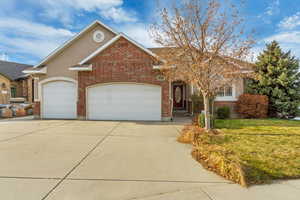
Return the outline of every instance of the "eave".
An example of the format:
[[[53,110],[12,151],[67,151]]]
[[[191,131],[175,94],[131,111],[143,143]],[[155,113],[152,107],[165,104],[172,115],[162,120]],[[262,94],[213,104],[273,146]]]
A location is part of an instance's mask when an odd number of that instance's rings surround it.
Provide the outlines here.
[[[47,67],[42,67],[44,68],[33,68],[25,70],[23,70],[23,73],[28,74],[46,74],[47,72]]]
[[[74,71],[92,71],[93,67],[92,69],[92,64],[88,65],[77,65],[70,67],[69,66],[69,70]]]

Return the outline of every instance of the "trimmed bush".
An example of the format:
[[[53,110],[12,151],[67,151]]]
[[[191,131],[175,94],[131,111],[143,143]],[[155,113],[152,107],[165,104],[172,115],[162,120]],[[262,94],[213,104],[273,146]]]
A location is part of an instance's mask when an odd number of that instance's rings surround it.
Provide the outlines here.
[[[218,120],[219,119],[226,119],[230,118],[230,108],[228,106],[225,106],[217,108],[216,112]]]
[[[240,96],[237,103],[237,112],[246,118],[266,118],[268,113],[268,97],[264,95],[263,95],[244,94]]]
[[[205,126],[205,115],[206,114],[202,113],[198,115],[198,126],[202,128],[206,127]]]

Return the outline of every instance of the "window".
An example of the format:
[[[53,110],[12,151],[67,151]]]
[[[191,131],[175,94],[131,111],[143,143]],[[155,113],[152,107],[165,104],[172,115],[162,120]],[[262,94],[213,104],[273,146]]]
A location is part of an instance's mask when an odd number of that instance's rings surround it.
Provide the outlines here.
[[[233,95],[233,90],[232,86],[225,86],[227,87],[222,87],[217,94],[217,97],[232,97]]]
[[[6,84],[5,83],[1,83],[1,88],[0,89],[6,89]]]
[[[11,97],[14,98],[16,97],[16,88],[15,87],[11,87]]]

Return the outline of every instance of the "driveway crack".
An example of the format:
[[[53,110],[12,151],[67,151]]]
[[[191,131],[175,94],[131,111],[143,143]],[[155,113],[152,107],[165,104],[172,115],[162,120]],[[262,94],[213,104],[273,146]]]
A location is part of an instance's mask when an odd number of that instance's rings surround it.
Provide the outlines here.
[[[6,142],[12,140],[22,137],[29,135],[33,135],[32,134],[40,132],[46,130],[50,129],[55,128],[58,126],[64,125],[69,123],[71,122],[65,122],[65,123],[53,125],[45,128],[36,130],[29,132],[28,132],[24,134],[18,135],[14,137],[9,138],[1,140],[0,139],[0,143],[2,142]]]
[[[88,151],[86,155],[71,169],[57,184],[40,200],[44,200],[64,181],[65,180],[66,180],[69,175],[85,160],[86,160],[91,153],[98,147],[99,147],[102,142],[103,144],[103,142],[121,123],[120,121],[118,124],[117,124],[109,131],[108,132],[105,136],[98,141],[90,151]]]

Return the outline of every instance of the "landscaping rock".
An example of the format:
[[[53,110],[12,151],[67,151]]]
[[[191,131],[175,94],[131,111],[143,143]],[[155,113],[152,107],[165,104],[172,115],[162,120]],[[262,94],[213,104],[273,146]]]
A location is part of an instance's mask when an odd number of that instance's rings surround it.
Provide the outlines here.
[[[19,117],[26,116],[27,115],[26,110],[23,108],[17,108],[16,111],[15,115],[17,116],[15,117]]]
[[[5,108],[1,110],[1,117],[4,118],[12,118],[13,116],[13,111],[12,110],[8,108]]]

